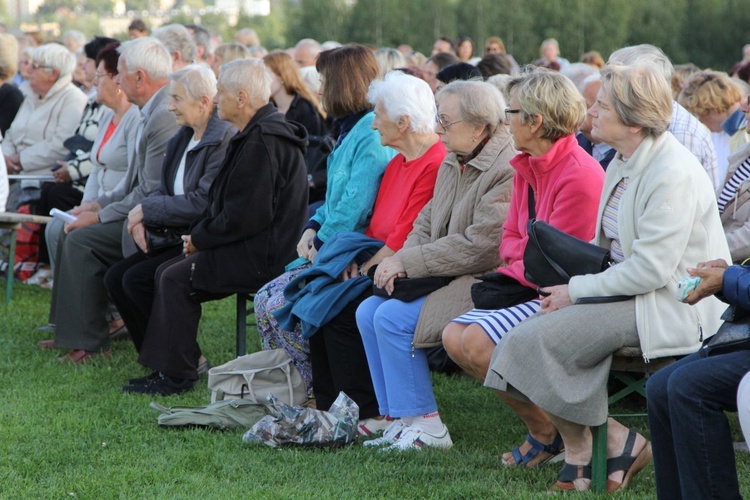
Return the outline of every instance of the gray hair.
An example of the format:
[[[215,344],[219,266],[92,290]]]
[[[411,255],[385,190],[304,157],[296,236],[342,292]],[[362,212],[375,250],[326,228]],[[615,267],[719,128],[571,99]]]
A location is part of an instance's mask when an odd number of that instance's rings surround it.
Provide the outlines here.
[[[238,59],[242,59],[250,57],[250,53],[246,46],[239,43],[234,42],[232,43],[225,43],[216,48],[214,55],[221,58],[224,63]]]
[[[195,25],[188,25],[186,27],[191,34],[196,47],[205,47],[205,58],[213,54],[214,48],[210,33],[206,29],[201,26]]]
[[[592,75],[599,74],[598,68],[585,63],[575,62],[577,63],[572,63],[560,71],[563,75],[569,78],[580,92],[583,92],[584,84],[585,79]]]
[[[170,80],[176,83],[182,84],[185,88],[187,96],[191,101],[199,101],[201,97],[206,96],[212,100],[217,92],[217,80],[212,70],[206,66],[201,64],[189,65],[175,73],[171,75]]]
[[[63,43],[66,44],[68,40],[72,40],[76,42],[80,49],[87,41],[86,37],[81,31],[75,30],[68,30],[63,34],[62,39]]]
[[[389,72],[395,69],[406,67],[407,63],[405,56],[397,50],[392,48],[379,48],[374,53],[379,67],[381,79]]]
[[[490,77],[485,81],[493,85],[500,91],[504,98],[506,102],[509,100],[507,89],[508,84],[514,77],[510,75],[504,74],[498,74]]]
[[[436,100],[440,101],[441,97],[445,95],[456,95],[459,99],[458,118],[471,125],[486,125],[493,136],[499,126],[504,126],[504,113],[506,106],[506,101],[498,89],[491,84],[485,82],[456,80],[443,87],[436,95]]]
[[[308,46],[314,49],[320,50],[321,46],[319,42],[311,38],[306,38],[299,40],[295,46],[295,49],[299,48],[303,46]]]
[[[59,44],[51,43],[34,48],[31,55],[33,61],[43,66],[51,68],[59,72],[58,79],[72,74],[76,66],[76,57],[65,47]]]
[[[236,32],[234,40],[247,46],[260,45],[260,40],[255,30],[251,28],[243,28]]]
[[[184,26],[177,24],[169,24],[161,27],[154,31],[153,36],[162,42],[169,52],[170,55],[179,52],[183,60],[191,63],[195,61],[197,53],[196,46],[193,38],[189,32]]]
[[[666,131],[670,123],[673,103],[671,87],[667,80],[661,78],[663,68],[652,64],[643,64],[634,66],[608,65],[602,69],[602,92],[610,98],[612,106],[620,121],[628,127],[635,126],[641,127],[643,135],[655,137],[660,135]]]
[[[423,134],[434,132],[437,110],[434,97],[429,86],[425,81],[398,71],[391,71],[385,75],[384,80],[374,80],[370,85],[367,97],[370,103],[374,105],[381,103],[390,119],[395,122],[402,116],[409,117],[411,132]]]
[[[264,63],[261,59],[239,59],[222,65],[220,71],[219,79],[222,85],[231,91],[236,92],[242,90],[246,91],[250,99],[260,99],[265,105],[269,102],[271,91],[271,77]]]
[[[659,48],[649,44],[643,44],[634,46],[622,48],[615,51],[610,56],[607,64],[612,65],[616,64],[630,66],[641,66],[647,64],[654,66],[661,71],[666,81],[670,83],[674,70],[674,68],[671,62],[664,52]]]
[[[151,79],[158,80],[167,80],[172,72],[172,61],[170,53],[162,43],[158,39],[151,37],[142,37],[129,41],[125,42],[117,49],[122,59],[124,59],[124,65],[129,73],[134,73],[139,70],[144,71]]]

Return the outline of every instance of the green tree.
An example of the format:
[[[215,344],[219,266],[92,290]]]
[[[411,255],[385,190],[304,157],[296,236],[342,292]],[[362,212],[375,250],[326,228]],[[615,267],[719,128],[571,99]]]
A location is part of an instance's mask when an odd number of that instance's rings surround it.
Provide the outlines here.
[[[286,4],[287,24],[287,36],[290,46],[303,38],[313,38],[322,42],[328,40],[336,40],[341,42],[352,41],[361,41],[359,37],[349,39],[345,38],[344,28],[350,8],[345,0],[299,0],[298,5],[292,2]]]

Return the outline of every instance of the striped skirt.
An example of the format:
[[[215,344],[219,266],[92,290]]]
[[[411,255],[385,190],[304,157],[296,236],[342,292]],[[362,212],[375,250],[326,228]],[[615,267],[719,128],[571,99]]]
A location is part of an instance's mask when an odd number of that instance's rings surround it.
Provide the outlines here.
[[[504,335],[516,326],[538,312],[541,307],[539,298],[514,306],[498,310],[492,310],[474,309],[451,321],[461,324],[470,324],[475,323],[482,327],[494,344],[497,345]]]

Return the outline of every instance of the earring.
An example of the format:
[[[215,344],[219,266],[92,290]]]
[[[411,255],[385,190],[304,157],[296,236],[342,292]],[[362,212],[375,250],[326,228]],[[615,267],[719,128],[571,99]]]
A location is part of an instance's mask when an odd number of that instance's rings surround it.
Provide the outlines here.
[[[118,88],[116,94],[119,95],[121,94],[121,90],[122,89]]]

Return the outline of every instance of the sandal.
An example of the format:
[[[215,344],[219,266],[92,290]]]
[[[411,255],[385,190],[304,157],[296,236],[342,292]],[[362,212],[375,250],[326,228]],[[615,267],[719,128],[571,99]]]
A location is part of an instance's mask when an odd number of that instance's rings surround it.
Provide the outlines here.
[[[503,465],[510,467],[532,467],[544,464],[551,461],[561,455],[564,451],[562,436],[558,433],[551,444],[544,444],[535,439],[528,433],[525,441],[531,444],[531,448],[522,456],[519,447],[514,447],[511,451],[514,463],[507,463],[503,461]],[[549,456],[532,465],[528,464],[542,452],[550,454]]]
[[[631,479],[647,465],[652,460],[652,451],[650,442],[646,441],[645,445],[641,451],[637,456],[631,456],[637,435],[635,431],[630,429],[622,455],[607,459],[607,474],[608,476],[614,472],[621,471],[626,471],[621,484],[611,480],[607,480],[606,489],[607,493],[625,489],[628,485]]]
[[[575,465],[565,462],[558,474],[558,479],[547,492],[576,491],[584,491],[574,482],[579,479],[585,479],[589,480],[589,487],[592,476],[592,468],[590,463],[587,465]],[[588,486],[585,490],[589,490]]]

